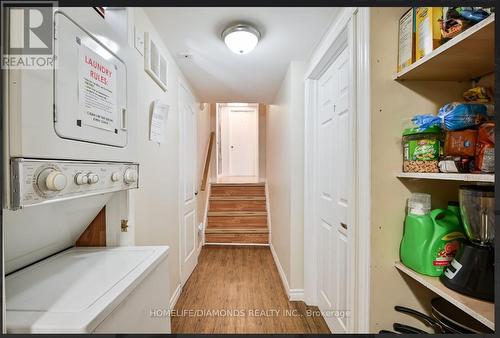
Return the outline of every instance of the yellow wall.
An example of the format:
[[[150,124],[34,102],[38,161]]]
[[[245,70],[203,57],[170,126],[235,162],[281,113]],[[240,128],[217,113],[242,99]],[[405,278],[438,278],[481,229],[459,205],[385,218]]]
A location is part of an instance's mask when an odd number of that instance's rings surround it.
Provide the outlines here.
[[[444,82],[398,82],[392,79],[396,71],[398,44],[398,20],[408,8],[372,8],[370,12],[371,30],[371,70],[372,152],[372,178],[371,273],[371,309],[370,331],[377,332],[381,329],[392,329],[392,323],[398,320],[404,323],[420,325],[418,320],[412,320],[408,315],[398,315],[394,310],[394,305],[402,305],[420,309],[429,309],[431,293],[411,280],[404,277],[393,267],[393,263],[399,259],[399,246],[402,235],[406,201],[411,192],[432,192],[433,207],[443,207],[449,199],[457,199],[457,183],[441,182],[408,181],[404,183],[395,177],[396,172],[401,171],[402,159],[401,134],[404,123],[415,114],[435,113],[440,106],[452,100],[459,100],[463,91],[469,87],[470,83]]]

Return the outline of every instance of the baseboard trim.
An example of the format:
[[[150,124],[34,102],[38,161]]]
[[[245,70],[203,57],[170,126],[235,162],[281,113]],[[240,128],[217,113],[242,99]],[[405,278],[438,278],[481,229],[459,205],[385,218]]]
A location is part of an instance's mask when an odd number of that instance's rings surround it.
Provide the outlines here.
[[[292,301],[296,301],[303,300],[304,294],[304,290],[302,289],[290,289],[288,282],[286,278],[286,275],[280,262],[276,252],[271,242],[270,244],[270,248],[274,261],[276,265],[282,282],[287,295],[289,300]]]
[[[292,301],[303,301],[304,299],[304,289],[290,289],[289,292],[289,300]]]
[[[181,284],[178,284],[178,285],[172,296],[170,300],[170,305],[169,303],[170,309],[171,310],[173,310],[179,298],[182,291],[182,287]]]

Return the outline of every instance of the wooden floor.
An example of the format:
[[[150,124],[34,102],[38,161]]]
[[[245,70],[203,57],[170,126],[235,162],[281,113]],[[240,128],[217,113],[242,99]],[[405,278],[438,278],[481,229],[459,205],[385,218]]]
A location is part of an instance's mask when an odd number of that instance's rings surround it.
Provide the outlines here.
[[[172,333],[330,333],[328,328],[323,318],[317,314],[318,309],[314,307],[308,307],[302,302],[289,302],[285,293],[269,247],[252,247],[204,246],[201,252],[198,265],[186,283],[171,315],[172,327]],[[316,312],[311,316],[311,310]]]

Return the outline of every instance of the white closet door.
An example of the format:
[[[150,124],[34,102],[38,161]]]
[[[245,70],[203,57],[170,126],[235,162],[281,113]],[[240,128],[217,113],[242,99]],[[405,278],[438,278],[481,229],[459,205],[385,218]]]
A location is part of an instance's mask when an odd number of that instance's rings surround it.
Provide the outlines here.
[[[350,72],[348,49],[345,49],[318,81],[318,115],[316,120],[317,142],[317,152],[315,189],[316,193],[315,202],[317,206],[316,229],[318,248],[318,305],[331,330],[336,333],[343,333],[347,331],[348,299],[350,281],[349,276],[349,244],[352,239],[349,234],[349,228],[352,190],[353,147],[351,140],[351,135],[353,128],[352,113],[349,108]]]

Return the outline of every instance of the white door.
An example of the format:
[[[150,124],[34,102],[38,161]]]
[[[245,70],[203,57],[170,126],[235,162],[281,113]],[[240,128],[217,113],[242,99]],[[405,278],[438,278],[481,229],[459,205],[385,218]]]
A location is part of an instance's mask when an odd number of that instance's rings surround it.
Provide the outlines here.
[[[353,115],[349,108],[350,74],[349,56],[347,47],[340,54],[329,68],[318,80],[318,111],[316,121],[317,141],[315,175],[316,230],[318,249],[318,305],[332,332],[343,333],[347,331],[350,299],[350,248],[351,238],[349,228],[352,224],[351,209],[352,205],[353,171]]]
[[[196,173],[197,163],[197,118],[195,110],[195,103],[193,97],[181,82],[179,86],[179,102],[180,136],[180,215],[181,230],[180,228],[180,262],[182,285],[187,280],[195,267],[197,263],[197,224],[196,215],[197,177]]]
[[[246,176],[253,177],[258,176],[258,108],[250,107],[224,107],[222,112],[221,131],[222,163],[222,176]]]

